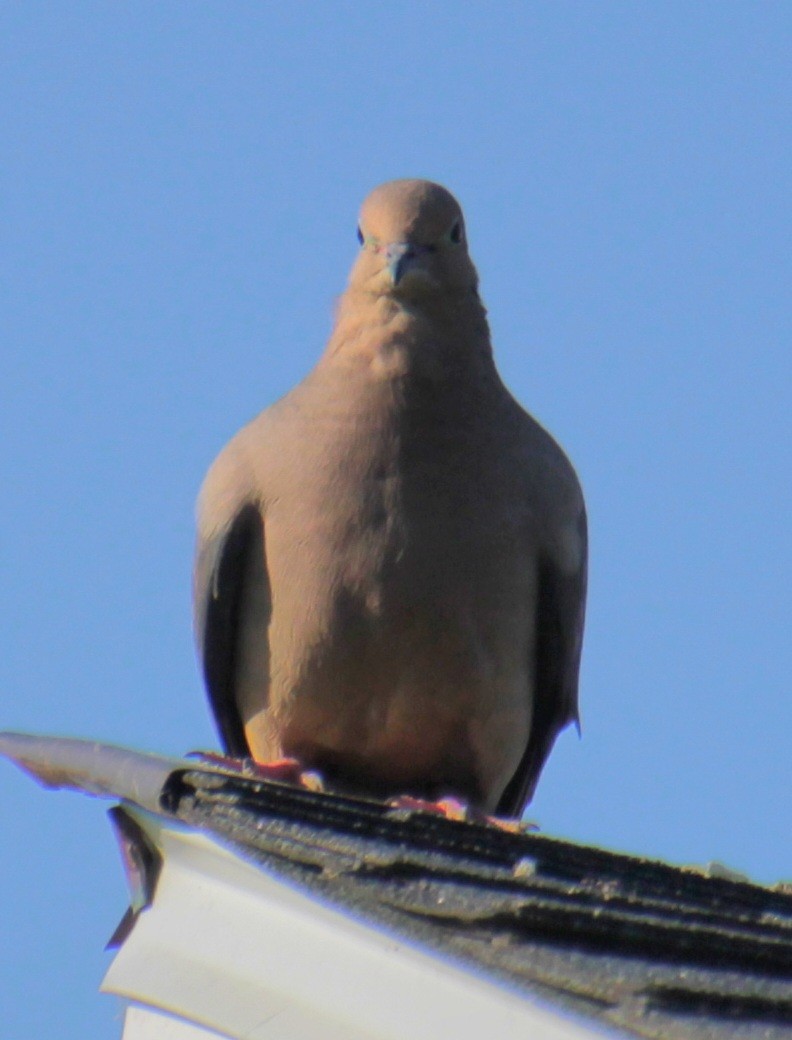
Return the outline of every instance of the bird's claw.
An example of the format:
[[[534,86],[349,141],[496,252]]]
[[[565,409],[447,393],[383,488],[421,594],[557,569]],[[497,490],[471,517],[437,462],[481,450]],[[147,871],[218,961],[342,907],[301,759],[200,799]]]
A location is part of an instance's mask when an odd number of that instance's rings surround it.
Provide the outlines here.
[[[404,794],[388,800],[391,815],[397,818],[419,812],[441,815],[448,819],[485,824],[510,833],[522,833],[526,831],[539,829],[536,824],[515,819],[495,816],[478,811],[465,802],[449,797],[433,801]]]
[[[213,752],[190,752],[187,757],[194,758],[218,768],[259,779],[298,786],[313,791],[320,791],[325,788],[321,775],[315,771],[304,769],[299,760],[291,757],[285,757],[268,762],[259,762],[250,757],[236,758]]]
[[[433,801],[419,798],[404,794],[390,799],[387,803],[391,810],[393,816],[408,815],[413,812],[421,812],[444,816],[449,819],[460,820],[467,820],[471,818],[471,809],[466,803],[450,797]]]

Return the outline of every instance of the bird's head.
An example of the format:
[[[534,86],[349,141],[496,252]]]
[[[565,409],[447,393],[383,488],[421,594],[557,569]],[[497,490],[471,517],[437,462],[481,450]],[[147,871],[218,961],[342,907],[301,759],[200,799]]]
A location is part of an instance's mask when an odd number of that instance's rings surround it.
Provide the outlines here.
[[[478,281],[477,274],[468,253],[463,214],[455,198],[441,185],[418,179],[403,179],[388,182],[374,189],[364,202],[360,213],[358,232],[361,249],[350,276],[350,288],[371,293],[412,300],[450,293],[475,291]]]

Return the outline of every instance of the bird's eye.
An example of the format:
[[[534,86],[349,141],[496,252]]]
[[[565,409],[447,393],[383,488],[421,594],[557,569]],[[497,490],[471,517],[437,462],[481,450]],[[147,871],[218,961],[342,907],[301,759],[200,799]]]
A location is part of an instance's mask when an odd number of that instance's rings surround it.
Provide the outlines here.
[[[364,235],[360,226],[357,226],[357,237],[360,244],[363,245],[365,241]]]
[[[460,244],[462,237],[462,228],[461,221],[456,221],[450,231],[449,236],[451,242],[455,244]]]

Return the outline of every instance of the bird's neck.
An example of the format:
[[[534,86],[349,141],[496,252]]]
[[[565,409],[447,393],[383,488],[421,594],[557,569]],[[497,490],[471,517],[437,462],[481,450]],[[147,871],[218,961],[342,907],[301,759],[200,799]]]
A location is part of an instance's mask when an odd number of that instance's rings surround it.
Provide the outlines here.
[[[470,376],[475,378],[494,369],[486,311],[475,291],[413,301],[402,300],[392,296],[348,289],[339,302],[334,330],[321,361],[321,365],[368,367],[375,376],[440,380]]]

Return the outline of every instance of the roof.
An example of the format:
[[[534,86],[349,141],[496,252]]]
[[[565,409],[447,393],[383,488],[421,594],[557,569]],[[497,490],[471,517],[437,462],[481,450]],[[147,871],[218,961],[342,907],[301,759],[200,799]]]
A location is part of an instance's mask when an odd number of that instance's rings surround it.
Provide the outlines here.
[[[536,1036],[631,1035],[670,1038],[792,1038],[792,893],[788,886],[767,887],[528,833],[510,833],[486,825],[394,810],[382,802],[294,788],[190,761],[147,756],[91,743],[10,736],[0,739],[0,749],[45,782],[120,798],[122,807],[113,811],[117,825],[138,850],[138,868],[150,881],[136,902],[148,908],[129,918],[119,937],[122,945],[105,982],[113,991],[135,996],[121,976],[152,961],[152,949],[199,917],[210,917],[206,895],[209,885],[220,922],[237,921],[241,934],[259,912],[262,916],[246,961],[274,948],[268,936],[278,934],[277,955],[286,964],[291,933],[301,934],[290,978],[301,973],[311,992],[332,968],[334,981],[327,998],[347,993],[346,1005],[336,1004],[319,1031],[276,1035],[330,1037],[327,1021],[347,1018],[344,1036],[460,1036],[457,1030],[387,1032],[398,1027],[365,1015],[359,1003],[366,965],[381,965],[380,987],[390,981],[416,997],[430,965],[440,1011],[475,1016],[538,1015],[543,1025]],[[171,975],[176,962],[217,943],[209,935],[196,933],[191,948],[168,960]],[[339,957],[314,964],[306,954],[330,940]],[[184,896],[182,924],[167,929],[168,914]],[[216,1028],[221,1024],[202,1013],[193,1019]],[[248,1022],[248,1032],[219,1034],[262,1038]],[[290,925],[283,934],[274,930],[277,919]],[[200,993],[207,1000],[212,973]],[[276,965],[259,974],[271,979]]]

